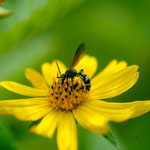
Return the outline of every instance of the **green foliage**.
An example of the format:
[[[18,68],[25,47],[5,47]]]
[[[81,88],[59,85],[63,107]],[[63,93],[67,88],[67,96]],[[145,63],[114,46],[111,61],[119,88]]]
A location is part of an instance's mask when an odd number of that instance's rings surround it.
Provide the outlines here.
[[[128,101],[148,99],[149,98],[149,88],[150,82],[149,78],[150,74],[149,69],[150,61],[149,63],[150,52],[149,48],[150,38],[150,21],[149,17],[150,13],[150,2],[146,0],[140,1],[130,1],[92,0],[42,0],[24,0],[20,2],[20,0],[13,0],[11,1],[6,1],[3,6],[5,8],[14,11],[12,15],[0,20],[0,65],[1,71],[0,76],[0,80],[14,80],[25,84],[29,84],[24,77],[24,69],[29,66],[40,70],[40,65],[46,61],[51,61],[57,58],[69,65],[72,57],[77,47],[81,42],[85,42],[87,46],[87,53],[96,56],[99,61],[99,70],[103,68],[109,61],[115,58],[121,60],[125,60],[131,64],[136,64],[140,66],[140,70],[141,76],[137,85],[127,92],[109,101]],[[79,127],[78,133],[79,139],[79,150],[96,150],[100,149],[105,150],[118,150],[113,144],[116,143],[120,150],[149,150],[150,126],[150,117],[149,113],[139,118],[130,120],[124,123],[112,123],[110,124],[113,137],[109,135],[108,138],[111,139],[112,143],[102,136],[95,135]],[[57,149],[55,136],[52,140],[30,133],[29,134],[28,128],[31,123],[23,123],[13,118],[6,118],[5,120],[1,117],[0,128],[0,149],[13,150],[17,149],[24,150]],[[1,99],[18,98],[22,97],[0,88],[1,93],[0,96]]]
[[[10,15],[12,12],[9,10],[5,9],[1,7],[0,8],[0,18]],[[0,0],[0,7],[1,5],[1,4],[6,0]]]
[[[17,146],[16,147],[16,142],[13,138],[13,137],[10,132],[9,129],[4,122],[4,120],[3,122],[1,118],[0,125],[0,132],[1,130],[0,139],[0,149],[11,150],[17,150],[16,148]]]

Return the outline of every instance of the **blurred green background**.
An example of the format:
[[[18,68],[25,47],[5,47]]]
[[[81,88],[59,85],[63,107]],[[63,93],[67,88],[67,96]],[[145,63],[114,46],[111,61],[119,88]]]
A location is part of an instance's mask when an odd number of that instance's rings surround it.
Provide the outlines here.
[[[81,42],[85,42],[87,46],[86,53],[96,56],[99,61],[99,72],[111,59],[125,60],[130,64],[136,64],[140,66],[140,78],[137,84],[131,89],[122,95],[110,100],[120,102],[138,100],[146,100],[150,99],[150,46],[150,0],[114,0],[116,1],[108,0],[36,0],[7,0],[2,6],[13,11],[12,15],[4,18],[0,18],[0,80],[12,80],[29,85],[24,76],[24,69],[27,67],[32,67],[39,70],[42,63],[46,61],[51,61],[57,58],[61,60],[68,66],[77,47]],[[111,131],[119,147],[117,148],[102,136],[96,135],[82,128],[78,124],[79,150],[150,150],[150,113],[148,113],[143,116],[123,123],[110,123]],[[0,116],[0,150],[56,150],[56,136],[52,139],[48,139],[29,132],[28,129],[31,122],[22,122],[17,120],[11,116]],[[9,99],[22,98],[22,96],[12,93],[0,87],[0,100]]]

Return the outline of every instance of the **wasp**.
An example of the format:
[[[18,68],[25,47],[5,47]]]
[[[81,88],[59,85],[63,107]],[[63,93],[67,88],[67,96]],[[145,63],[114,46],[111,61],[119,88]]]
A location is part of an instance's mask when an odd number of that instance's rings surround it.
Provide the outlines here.
[[[75,77],[80,77],[83,81],[86,86],[86,89],[89,91],[91,87],[91,81],[89,77],[85,74],[83,69],[81,69],[78,73],[77,70],[76,71],[75,67],[79,62],[85,55],[85,44],[83,43],[81,43],[77,49],[72,61],[71,65],[70,65],[69,69],[67,69],[65,73],[61,75],[61,73],[60,69],[57,63],[56,62],[60,75],[61,76],[56,77],[58,78],[62,78],[62,84],[66,78],[70,78],[73,79]]]

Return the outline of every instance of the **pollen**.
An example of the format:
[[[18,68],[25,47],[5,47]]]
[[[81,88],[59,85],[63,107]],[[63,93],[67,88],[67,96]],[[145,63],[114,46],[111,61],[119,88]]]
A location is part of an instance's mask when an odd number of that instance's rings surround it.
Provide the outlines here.
[[[57,110],[66,111],[72,111],[70,110],[75,109],[82,103],[87,99],[88,93],[89,92],[86,88],[86,86],[81,78],[77,77],[73,77],[75,78],[69,78],[63,79],[61,78],[54,80],[52,85],[50,86],[48,98],[50,102],[51,107],[52,107]]]

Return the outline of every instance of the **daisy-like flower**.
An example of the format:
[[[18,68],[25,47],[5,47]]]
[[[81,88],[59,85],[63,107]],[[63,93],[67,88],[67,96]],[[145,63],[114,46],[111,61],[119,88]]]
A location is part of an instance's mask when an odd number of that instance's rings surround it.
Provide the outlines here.
[[[77,137],[76,121],[83,127],[87,129],[92,131],[97,134],[107,134],[109,130],[108,122],[111,121],[118,122],[122,122],[132,118],[134,118],[144,114],[150,110],[150,101],[137,101],[125,103],[121,103],[107,102],[103,100],[114,97],[119,95],[123,93],[129,89],[137,82],[139,76],[138,67],[137,65],[126,66],[128,64],[124,61],[119,62],[116,60],[111,61],[106,67],[106,68],[99,73],[93,78],[98,66],[97,58],[91,56],[85,55],[79,62],[75,67],[78,73],[83,68],[84,75],[89,77],[91,80],[91,85],[90,89],[84,80],[80,76],[71,78],[62,78],[58,77],[58,69],[55,60],[51,63],[46,63],[42,64],[42,75],[38,72],[30,68],[26,69],[25,73],[26,77],[31,83],[33,87],[26,86],[12,81],[4,81],[0,82],[1,86],[15,93],[26,96],[31,98],[12,100],[6,100],[0,101],[0,114],[14,115],[17,119],[25,121],[35,121],[40,120],[39,124],[33,124],[30,131],[43,136],[50,138],[52,137],[57,127],[57,142],[59,150],[78,150]],[[65,73],[67,69],[65,65],[61,62],[57,60],[57,63],[62,73]]]

